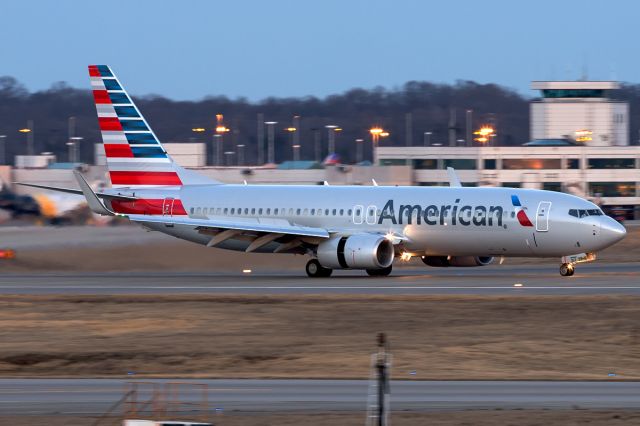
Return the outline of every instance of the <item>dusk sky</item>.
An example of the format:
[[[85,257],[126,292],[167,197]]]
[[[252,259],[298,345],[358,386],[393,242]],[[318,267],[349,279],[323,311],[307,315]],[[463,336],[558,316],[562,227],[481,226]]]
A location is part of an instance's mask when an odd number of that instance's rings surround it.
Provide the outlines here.
[[[2,2],[0,75],[14,76],[30,90],[46,89],[56,81],[65,81],[74,87],[88,88],[87,64],[109,64],[129,91],[135,95],[158,94],[175,99],[198,99],[208,95],[243,96],[255,101],[270,96],[325,96],[357,87],[397,87],[411,80],[451,83],[459,79],[501,84],[530,96],[529,84],[531,79],[577,79],[586,68],[589,78],[640,82],[637,28],[640,2],[630,1],[541,0],[535,1],[374,1],[353,0],[289,1],[281,0],[259,1],[52,1],[6,0]]]

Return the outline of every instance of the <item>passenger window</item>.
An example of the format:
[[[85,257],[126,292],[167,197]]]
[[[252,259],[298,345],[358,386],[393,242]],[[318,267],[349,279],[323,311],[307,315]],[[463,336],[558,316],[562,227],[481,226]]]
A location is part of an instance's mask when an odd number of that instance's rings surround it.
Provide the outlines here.
[[[231,212],[230,210],[231,215],[235,214],[235,208],[231,208]]]
[[[228,208],[224,208],[224,214],[227,215],[228,213]]]
[[[348,216],[351,216],[352,215],[352,211],[350,208],[348,211]]]
[[[251,214],[254,215],[255,213],[255,208],[252,208],[251,210]]]
[[[278,213],[278,208],[274,209],[274,215],[277,215]]]
[[[217,208],[216,210],[216,214],[219,215],[221,211],[221,208]]]
[[[289,216],[293,216],[293,211],[295,211],[291,208],[289,208]]]
[[[339,213],[341,217],[342,216],[344,215],[344,209],[340,209]]]
[[[190,209],[190,214],[194,214],[194,209],[192,206]]]
[[[259,208],[258,213],[260,215],[262,215],[263,209],[261,208]]]
[[[297,213],[295,214],[300,215],[301,211],[302,210],[298,208],[297,211]]]
[[[334,217],[335,215],[336,217],[336,209],[333,209],[332,213]]]
[[[323,215],[323,211],[322,209],[318,209],[317,212],[319,216],[322,216]]]
[[[267,208],[266,211],[266,215],[270,215],[270,213],[271,209],[269,208]]]
[[[199,207],[196,209],[196,213],[199,214],[201,213],[201,207]]]
[[[247,215],[248,215],[248,208],[245,208],[244,210],[244,214]]]
[[[328,216],[329,214],[329,209],[325,209],[325,216]]]
[[[315,209],[311,209],[311,215],[315,215]]]

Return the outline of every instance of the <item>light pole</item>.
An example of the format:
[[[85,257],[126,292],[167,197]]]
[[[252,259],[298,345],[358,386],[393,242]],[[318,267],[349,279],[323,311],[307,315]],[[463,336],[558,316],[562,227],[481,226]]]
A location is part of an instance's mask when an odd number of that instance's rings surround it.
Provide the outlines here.
[[[372,161],[374,165],[377,163],[377,148],[379,141],[380,136],[384,133],[388,133],[384,131],[385,130],[380,127],[376,126],[372,128],[369,131],[372,137]]]
[[[233,156],[236,153],[233,151],[226,151],[224,153],[227,160],[226,161],[227,166],[232,166]]]
[[[68,146],[70,143],[70,162],[75,163],[79,162],[80,160],[80,142],[84,139],[81,137],[71,137],[69,140]]]
[[[27,127],[25,128],[19,129],[19,132],[26,134],[27,155],[33,155],[34,150],[33,135],[33,120],[28,120],[27,123]]]
[[[238,165],[240,166],[244,166],[244,151],[245,145],[243,144],[239,144],[237,145],[238,159]]]
[[[318,163],[322,161],[321,156],[321,139],[320,130],[322,129],[316,128],[312,128],[311,130],[313,131],[314,137],[314,160]]]
[[[334,125],[325,125],[325,128],[328,129],[328,154],[330,155],[334,153],[335,153],[335,133],[339,127],[340,126]]]
[[[293,150],[293,161],[300,161],[300,150],[301,146],[298,144],[296,144],[292,146]]]
[[[219,167],[221,166],[222,156],[222,134],[218,133],[214,134],[215,145],[214,150],[215,148],[215,157],[214,162],[215,166]]]
[[[355,139],[356,145],[356,164],[362,163],[363,159],[363,145],[364,139]]]
[[[293,146],[295,145],[299,145],[298,141],[297,143],[296,140],[297,130],[299,130],[295,127],[289,127],[285,129],[285,131],[289,132],[289,143],[293,150]]]
[[[423,144],[425,147],[430,145],[430,141],[432,133],[431,131],[425,131],[424,134]]]
[[[0,164],[2,165],[6,164],[6,135],[0,135]]]
[[[271,164],[275,163],[275,131],[274,126],[279,122],[273,121],[268,121],[264,123],[267,125],[268,137],[268,148],[267,163]]]

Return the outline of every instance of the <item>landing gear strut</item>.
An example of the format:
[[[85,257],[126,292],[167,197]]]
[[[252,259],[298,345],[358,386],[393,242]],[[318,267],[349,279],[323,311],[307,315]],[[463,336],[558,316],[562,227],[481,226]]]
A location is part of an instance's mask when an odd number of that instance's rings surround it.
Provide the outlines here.
[[[366,269],[367,274],[370,276],[389,276],[392,271],[392,265],[388,266],[389,267],[378,269]]]
[[[573,264],[569,263],[562,263],[560,267],[560,275],[563,276],[570,276],[574,275],[575,270]]]
[[[328,268],[323,267],[318,261],[317,259],[312,259],[307,262],[306,267],[306,272],[309,277],[315,278],[324,277],[328,277],[332,275],[333,270]]]

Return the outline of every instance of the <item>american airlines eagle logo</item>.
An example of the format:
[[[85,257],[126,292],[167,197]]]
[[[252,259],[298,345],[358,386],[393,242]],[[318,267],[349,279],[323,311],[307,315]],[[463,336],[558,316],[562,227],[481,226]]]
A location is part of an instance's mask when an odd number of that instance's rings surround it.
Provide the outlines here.
[[[511,195],[512,204],[515,208],[517,218],[519,222],[522,226],[528,227],[532,227],[533,225],[526,213],[526,207],[522,207],[522,205],[517,195]]]

